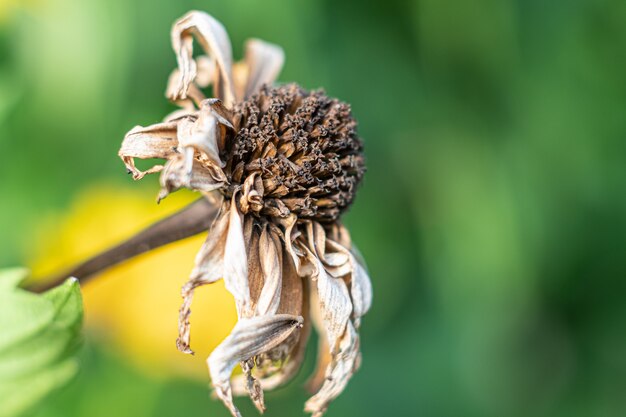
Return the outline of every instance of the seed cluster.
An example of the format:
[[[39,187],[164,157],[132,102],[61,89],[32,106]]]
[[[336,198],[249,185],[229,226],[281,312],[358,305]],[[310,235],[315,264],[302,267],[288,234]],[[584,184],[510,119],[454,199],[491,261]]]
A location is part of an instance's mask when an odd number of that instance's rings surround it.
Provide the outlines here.
[[[354,198],[356,189],[365,171],[362,143],[356,132],[357,122],[352,118],[350,106],[336,99],[327,97],[322,90],[309,92],[294,84],[279,86],[265,86],[249,99],[235,105],[233,121],[236,133],[227,152],[225,172],[231,184],[243,184],[251,175],[255,175],[254,186],[262,200],[258,205],[258,214],[283,217],[292,212],[302,218],[310,218],[323,222],[335,221],[349,206]]]

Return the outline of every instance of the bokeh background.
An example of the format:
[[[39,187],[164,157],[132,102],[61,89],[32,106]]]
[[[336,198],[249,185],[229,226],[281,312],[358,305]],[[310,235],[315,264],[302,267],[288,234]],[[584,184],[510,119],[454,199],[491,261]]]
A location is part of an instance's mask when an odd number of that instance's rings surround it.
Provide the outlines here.
[[[163,97],[166,79],[175,62],[169,43],[169,28],[174,20],[192,8],[209,11],[228,27],[236,56],[241,56],[243,40],[253,36],[283,45],[288,59],[280,80],[297,81],[307,88],[324,87],[328,93],[351,103],[365,141],[369,171],[355,204],[345,220],[369,265],[375,292],[374,306],[362,325],[363,366],[327,416],[429,416],[526,417],[625,416],[626,410],[626,2],[619,0],[415,0],[184,1],[124,0],[0,0],[0,266],[27,265],[39,276],[69,265],[170,213],[195,198],[181,191],[156,207],[157,177],[133,184],[116,155],[123,134],[134,125],[154,123],[173,108]],[[192,342],[199,353],[195,359],[177,353],[174,345],[180,284],[187,279],[201,236],[121,266],[84,287],[87,326],[79,376],[35,411],[36,417],[227,416],[226,409],[210,398],[203,359],[234,324],[234,307],[221,284],[200,291],[194,307]],[[312,343],[303,372],[286,388],[268,394],[268,416],[300,416],[307,395],[301,385],[312,368],[315,348]],[[246,398],[238,402],[246,416],[257,414]]]

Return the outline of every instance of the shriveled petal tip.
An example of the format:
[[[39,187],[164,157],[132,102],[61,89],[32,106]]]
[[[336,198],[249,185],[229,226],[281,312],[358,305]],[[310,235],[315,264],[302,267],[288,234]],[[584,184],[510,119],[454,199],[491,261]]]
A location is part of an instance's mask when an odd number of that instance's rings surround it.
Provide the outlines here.
[[[338,352],[333,357],[331,362],[327,368],[324,382],[320,390],[305,403],[305,411],[312,413],[315,416],[321,416],[326,410],[330,402],[342,393],[351,377],[358,368],[360,364],[359,339],[355,328],[349,323],[344,334],[341,339]]]
[[[213,78],[215,95],[223,100],[229,109],[234,103],[235,99],[232,77],[232,50],[229,38],[223,25],[211,16],[203,12],[197,11],[191,11],[176,22],[172,29],[171,35],[172,45],[177,57],[180,74],[177,86],[172,88],[170,98],[175,101],[186,98],[190,87],[198,75],[198,66],[193,57],[193,36],[195,36],[207,55],[213,59],[218,69]]]
[[[142,171],[136,168],[134,158],[145,159],[167,159],[176,153],[178,142],[176,132],[176,123],[170,122],[165,122],[152,125],[145,127],[137,126],[127,133],[118,152],[129,172],[133,174],[133,179],[140,179],[147,174],[161,171],[163,166],[157,165],[145,171]]]
[[[235,366],[240,363],[270,350],[277,346],[290,336],[293,331],[303,325],[303,317],[284,314],[240,319],[231,333],[210,355],[207,362],[213,386],[217,395],[224,403],[235,417],[241,417],[239,411],[233,403],[230,382],[230,377]]]
[[[245,55],[243,65],[239,64],[237,68],[240,73],[236,78],[238,84],[236,89],[238,101],[246,99],[257,92],[265,84],[273,84],[277,78],[284,64],[285,57],[283,49],[276,45],[257,39],[249,39],[245,45]]]

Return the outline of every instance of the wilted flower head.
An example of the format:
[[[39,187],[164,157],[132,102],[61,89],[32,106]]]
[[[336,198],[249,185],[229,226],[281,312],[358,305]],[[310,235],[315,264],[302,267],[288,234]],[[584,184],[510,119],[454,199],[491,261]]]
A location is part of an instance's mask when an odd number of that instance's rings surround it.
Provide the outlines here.
[[[179,65],[168,81],[167,96],[181,107],[161,123],[132,129],[126,136],[119,153],[133,177],[140,180],[145,174],[160,172],[161,191],[159,199],[182,187],[200,192],[220,206],[187,284],[182,288],[183,304],[180,310],[178,349],[190,354],[190,309],[194,288],[222,279],[235,299],[239,320],[229,336],[207,358],[214,391],[236,417],[240,415],[231,397],[247,393],[261,412],[264,408],[263,390],[275,388],[293,377],[300,367],[312,323],[320,334],[318,369],[308,385],[317,393],[306,402],[306,410],[320,416],[331,401],[341,393],[360,362],[358,330],[361,318],[371,306],[372,292],[369,277],[339,217],[350,206],[364,171],[362,146],[349,105],[326,96],[322,91],[307,92],[296,84],[272,86],[285,60],[281,48],[258,40],[247,41],[244,62],[232,63],[230,41],[222,25],[209,15],[193,11],[176,22],[172,30],[172,41]],[[159,158],[167,161],[142,172],[135,165],[134,158]],[[192,46],[194,35],[207,54],[194,59]],[[210,85],[216,98],[206,99],[201,89]],[[231,379],[232,370],[239,363],[245,373]]]

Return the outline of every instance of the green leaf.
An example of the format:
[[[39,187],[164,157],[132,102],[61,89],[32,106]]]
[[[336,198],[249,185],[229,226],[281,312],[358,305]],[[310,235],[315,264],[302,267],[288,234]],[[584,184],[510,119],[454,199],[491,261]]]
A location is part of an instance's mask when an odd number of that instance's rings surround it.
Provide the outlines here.
[[[23,269],[0,270],[0,353],[0,417],[14,417],[24,413],[53,390],[63,385],[75,375],[78,367],[76,360],[73,356],[80,342],[80,332],[83,316],[82,301],[78,281],[72,278],[43,294],[35,294],[17,287],[27,277],[27,271]]]

